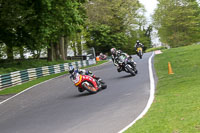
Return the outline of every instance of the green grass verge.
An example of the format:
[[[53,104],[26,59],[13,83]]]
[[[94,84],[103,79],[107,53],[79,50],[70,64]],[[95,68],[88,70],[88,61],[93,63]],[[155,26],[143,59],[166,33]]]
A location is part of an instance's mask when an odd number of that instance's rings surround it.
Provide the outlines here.
[[[144,52],[149,52],[157,50],[163,50],[167,48],[162,46],[161,47],[151,48],[148,49]]]
[[[199,133],[200,131],[200,45],[194,45],[178,48],[176,48],[164,51],[164,53],[160,55],[156,55],[155,60],[155,67],[157,74],[159,80],[158,81],[154,102],[151,107],[147,114],[143,118],[138,121],[130,128],[125,133]],[[172,62],[171,63],[173,69],[174,75],[168,75],[168,62]]]
[[[62,75],[69,73],[67,72],[61,72],[63,73],[54,74],[43,77],[27,82],[23,84],[8,88],[4,89],[5,90],[0,91],[0,95],[2,95],[15,94],[20,92],[32,86],[45,81]],[[97,64],[96,64],[89,66],[83,68],[87,68],[97,66],[106,62],[108,61],[105,60],[103,61],[98,61]]]
[[[45,66],[49,66],[53,65],[66,63],[73,62],[73,60],[69,60],[63,61],[63,60],[48,62],[50,61],[39,59],[34,59],[28,60],[28,59],[26,60],[15,60],[11,61],[7,60],[3,61],[0,62],[1,66],[0,64],[0,74],[3,74],[12,72],[16,71],[23,70],[31,68],[35,68]]]

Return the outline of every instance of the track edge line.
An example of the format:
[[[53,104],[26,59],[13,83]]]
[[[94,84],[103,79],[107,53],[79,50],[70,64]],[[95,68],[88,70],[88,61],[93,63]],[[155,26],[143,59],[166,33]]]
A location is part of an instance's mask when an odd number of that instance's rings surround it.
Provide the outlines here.
[[[150,86],[150,96],[147,104],[145,108],[139,116],[132,122],[127,126],[118,132],[118,133],[122,133],[135,124],[137,120],[141,119],[148,111],[151,106],[152,102],[153,104],[155,89],[155,82],[153,74],[152,63],[152,57],[153,57],[155,53],[153,52],[151,56],[150,56],[148,61],[149,69]]]
[[[57,77],[47,80],[32,86],[14,95],[8,98],[7,99],[0,102],[0,105],[8,101],[21,94],[39,85],[47,82],[51,80],[53,80],[62,76],[65,75],[64,73],[63,75],[61,75]],[[107,63],[111,62],[109,61],[104,63],[103,63],[99,65],[98,66],[99,66],[104,65]],[[93,66],[91,67],[88,68],[97,67],[97,66],[96,66]]]

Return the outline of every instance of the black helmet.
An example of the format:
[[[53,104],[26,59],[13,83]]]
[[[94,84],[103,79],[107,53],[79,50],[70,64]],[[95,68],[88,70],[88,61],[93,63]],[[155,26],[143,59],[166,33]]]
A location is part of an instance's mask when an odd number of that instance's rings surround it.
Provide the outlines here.
[[[74,68],[71,64],[69,67],[69,73],[72,74],[74,73]]]

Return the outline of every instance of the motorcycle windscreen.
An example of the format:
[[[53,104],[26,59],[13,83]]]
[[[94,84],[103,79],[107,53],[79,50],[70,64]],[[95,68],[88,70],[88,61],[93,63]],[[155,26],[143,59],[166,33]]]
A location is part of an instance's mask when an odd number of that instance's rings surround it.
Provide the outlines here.
[[[121,55],[119,58],[120,63],[121,62],[125,62],[126,56],[125,55]]]

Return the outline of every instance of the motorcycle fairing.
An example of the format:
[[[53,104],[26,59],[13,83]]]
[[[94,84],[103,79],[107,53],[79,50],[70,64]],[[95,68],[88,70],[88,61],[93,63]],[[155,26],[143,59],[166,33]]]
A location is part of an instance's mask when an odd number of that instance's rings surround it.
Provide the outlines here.
[[[93,84],[93,85],[96,89],[97,91],[99,89],[95,80],[93,80],[95,79],[88,75],[81,75],[83,76],[82,79],[83,81],[87,81]]]
[[[78,75],[75,80],[74,82],[76,87],[77,86],[82,82],[82,78],[83,76],[82,75]]]
[[[138,54],[140,50],[141,51],[143,50],[141,49],[143,48],[139,47],[137,49]]]

